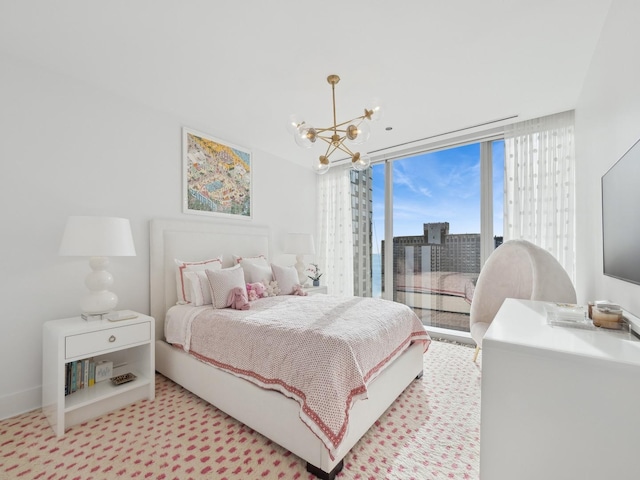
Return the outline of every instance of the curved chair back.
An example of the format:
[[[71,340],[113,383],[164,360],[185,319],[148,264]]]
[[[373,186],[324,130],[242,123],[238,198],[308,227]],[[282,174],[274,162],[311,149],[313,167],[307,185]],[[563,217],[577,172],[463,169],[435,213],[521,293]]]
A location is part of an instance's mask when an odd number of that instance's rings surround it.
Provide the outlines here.
[[[470,322],[471,334],[477,345],[481,347],[482,339],[488,327],[506,298],[526,299],[555,302],[576,303],[576,293],[570,278],[565,270],[552,254],[528,241],[522,240],[510,240],[498,247],[489,257],[481,271],[476,284],[470,310]]]

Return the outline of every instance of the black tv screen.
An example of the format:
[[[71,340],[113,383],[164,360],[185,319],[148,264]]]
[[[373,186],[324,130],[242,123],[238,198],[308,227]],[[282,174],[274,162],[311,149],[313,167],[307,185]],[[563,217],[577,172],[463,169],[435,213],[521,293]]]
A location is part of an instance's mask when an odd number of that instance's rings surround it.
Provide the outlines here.
[[[605,275],[613,277],[640,285],[640,141],[638,141],[602,176],[603,252],[604,263],[603,268]]]

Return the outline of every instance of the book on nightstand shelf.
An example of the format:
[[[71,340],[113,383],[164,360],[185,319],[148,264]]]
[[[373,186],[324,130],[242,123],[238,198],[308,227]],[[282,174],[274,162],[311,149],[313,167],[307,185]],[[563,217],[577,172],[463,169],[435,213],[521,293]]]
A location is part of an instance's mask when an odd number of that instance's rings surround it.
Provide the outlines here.
[[[65,396],[69,395],[82,389],[91,387],[95,385],[95,363],[93,358],[70,362],[65,364]]]

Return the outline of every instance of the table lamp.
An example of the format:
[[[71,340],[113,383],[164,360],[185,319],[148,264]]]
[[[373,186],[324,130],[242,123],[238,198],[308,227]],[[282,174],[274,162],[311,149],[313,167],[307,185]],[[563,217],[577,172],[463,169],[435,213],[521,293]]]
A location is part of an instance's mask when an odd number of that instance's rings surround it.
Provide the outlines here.
[[[289,233],[286,238],[285,247],[285,253],[296,254],[296,262],[295,267],[298,274],[300,285],[304,285],[308,281],[304,271],[305,269],[305,265],[303,261],[304,254],[315,254],[315,250],[313,237],[311,234],[299,233]]]
[[[106,270],[109,264],[108,256],[136,256],[135,249],[129,220],[124,218],[85,216],[70,216],[67,221],[59,251],[59,256],[90,256],[89,264],[92,270],[84,280],[89,292],[80,305],[84,317],[105,314],[115,309],[118,300],[116,295],[107,289],[113,284],[113,276]]]

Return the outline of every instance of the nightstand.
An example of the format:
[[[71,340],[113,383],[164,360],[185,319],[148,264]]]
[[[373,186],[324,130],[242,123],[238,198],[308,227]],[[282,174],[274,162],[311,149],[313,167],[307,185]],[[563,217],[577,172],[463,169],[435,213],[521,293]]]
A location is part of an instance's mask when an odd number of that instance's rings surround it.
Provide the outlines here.
[[[327,294],[327,286],[318,286],[316,287],[313,286],[309,287],[304,287],[303,289],[307,294],[308,295],[323,294]]]
[[[63,436],[66,428],[88,420],[142,399],[154,400],[155,394],[155,319],[136,312],[137,318],[115,322],[104,320],[87,321],[79,317],[48,321],[43,325],[43,378],[42,397],[43,411],[57,436]],[[89,364],[84,360],[90,360],[97,364],[101,362],[112,362],[114,376],[132,372],[137,378],[133,381],[116,386],[108,379],[83,386],[72,393],[65,395],[65,384],[69,385],[70,367],[77,368],[78,363]]]

